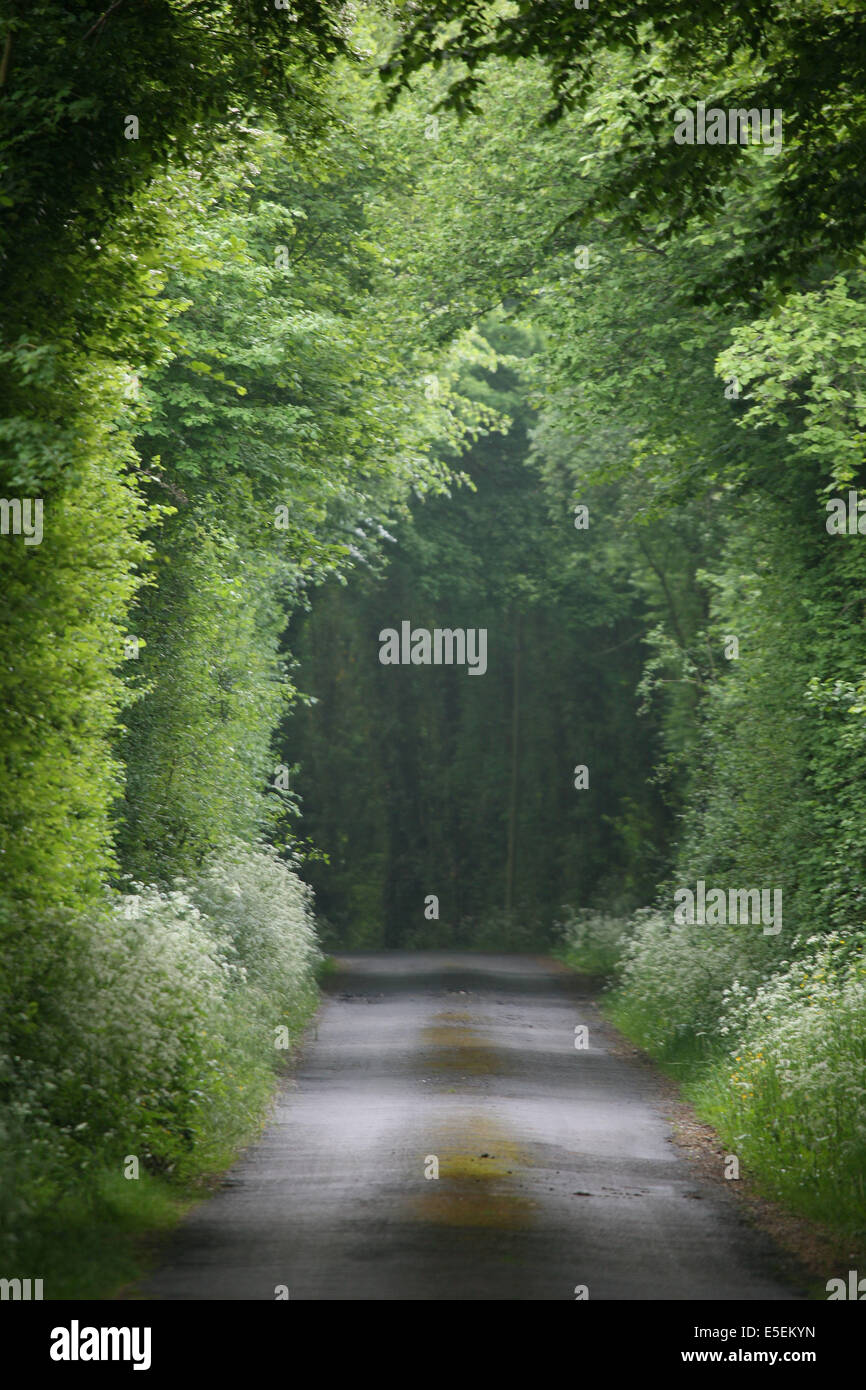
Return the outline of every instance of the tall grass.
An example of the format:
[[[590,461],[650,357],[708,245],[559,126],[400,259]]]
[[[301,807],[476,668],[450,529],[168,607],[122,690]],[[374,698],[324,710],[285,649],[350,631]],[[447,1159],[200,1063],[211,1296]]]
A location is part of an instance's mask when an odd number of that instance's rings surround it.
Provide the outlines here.
[[[712,1124],[763,1193],[847,1236],[866,1236],[866,955],[863,929],[831,932],[791,941],[787,948],[750,928],[718,928],[675,924],[666,913],[648,908],[627,922],[594,913],[572,914],[563,923],[563,958],[575,968],[613,974],[613,986],[603,1006],[613,1022],[675,1075],[703,1119]]]

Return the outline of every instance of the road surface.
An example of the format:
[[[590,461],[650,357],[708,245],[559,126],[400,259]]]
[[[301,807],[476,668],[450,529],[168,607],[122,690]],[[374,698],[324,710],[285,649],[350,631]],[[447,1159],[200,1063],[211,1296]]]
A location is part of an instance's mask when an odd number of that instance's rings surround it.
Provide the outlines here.
[[[140,1289],[138,1297],[165,1299],[419,1300],[790,1299],[803,1294],[782,1281],[783,1263],[768,1240],[744,1224],[725,1185],[701,1179],[671,1140],[662,1091],[649,1068],[630,1059],[600,1016],[587,983],[550,959],[533,956],[388,952],[340,957],[317,1023],[291,1079],[284,1083],[266,1135],[232,1169],[222,1190],[187,1217],[163,1252],[164,1263]]]

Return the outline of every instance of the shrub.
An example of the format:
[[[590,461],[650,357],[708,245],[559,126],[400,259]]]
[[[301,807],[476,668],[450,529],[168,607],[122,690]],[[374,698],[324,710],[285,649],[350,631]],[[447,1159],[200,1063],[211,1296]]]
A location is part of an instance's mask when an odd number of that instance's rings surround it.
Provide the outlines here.
[[[312,912],[312,895],[310,889],[273,849],[263,845],[251,851],[238,841],[226,851],[209,859],[200,875],[187,886],[192,899],[209,920],[218,924],[225,938],[224,946],[234,964],[244,972],[245,983],[267,1007],[279,1007],[285,1012],[306,997],[321,957]]]
[[[225,1163],[261,1118],[284,1050],[277,1047],[275,1029],[285,1028],[288,1041],[296,1038],[316,1003],[315,971],[319,961],[309,890],[271,848],[234,845],[222,857],[212,856],[195,880],[178,881],[171,892],[131,882],[128,893],[112,893],[86,917],[63,919],[63,950],[53,954],[48,988],[34,990],[34,1016],[12,1021],[0,1046],[0,1089],[7,1104],[0,1138],[5,1174],[1,1216],[13,1243],[27,1225],[73,1194],[101,1188],[100,1173],[119,1173],[127,1155],[135,1155],[146,1170],[185,1178]]]
[[[554,926],[561,940],[560,950],[566,961],[575,969],[589,973],[610,974],[616,970],[630,938],[631,925],[628,919],[594,910],[566,907]]]
[[[737,980],[725,994],[721,1031],[727,1041],[727,1056],[703,1087],[706,1110],[744,1161],[760,1172],[765,1185],[814,1214],[840,1222],[863,1223],[866,1163],[866,1110],[863,1099],[863,1079],[866,1068],[866,961],[861,938],[854,932],[836,932],[808,939],[809,953],[792,962],[752,992]]]

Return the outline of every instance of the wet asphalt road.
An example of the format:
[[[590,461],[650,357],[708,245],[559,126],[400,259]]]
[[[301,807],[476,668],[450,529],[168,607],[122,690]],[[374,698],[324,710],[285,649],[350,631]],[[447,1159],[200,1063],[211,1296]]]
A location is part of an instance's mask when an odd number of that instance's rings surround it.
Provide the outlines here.
[[[271,1300],[282,1285],[292,1300],[574,1300],[579,1285],[594,1299],[765,1300],[799,1296],[777,1278],[781,1264],[769,1242],[744,1224],[724,1187],[698,1178],[671,1141],[663,1096],[649,1069],[612,1050],[615,1035],[602,1021],[584,982],[554,962],[540,957],[391,952],[344,956],[294,1076],[284,1084],[267,1133],[232,1169],[225,1188],[190,1214],[163,1253],[164,1263],[138,1293],[145,1298]],[[575,1048],[575,1028],[588,1027],[588,1047]]]

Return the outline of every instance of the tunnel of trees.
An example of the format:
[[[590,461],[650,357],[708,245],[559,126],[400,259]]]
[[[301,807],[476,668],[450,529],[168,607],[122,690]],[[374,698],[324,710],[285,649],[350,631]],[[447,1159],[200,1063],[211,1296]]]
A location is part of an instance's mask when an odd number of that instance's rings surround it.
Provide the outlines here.
[[[314,1007],[323,951],[390,947],[549,950],[612,978],[611,1015],[630,1036],[692,1084],[697,1104],[778,1197],[847,1231],[863,1230],[866,793],[866,463],[866,103],[866,14],[844,0],[499,2],[83,3],[9,0],[0,19],[1,516],[0,1065],[3,1229],[67,1288],[105,1287],[124,1269],[67,1272],[125,1212],[124,1156],[138,1154],[155,1195],[218,1169],[259,1122],[280,1060],[273,1031],[296,1039]],[[486,668],[382,662],[382,633],[402,625],[486,633]],[[697,886],[781,893],[781,922],[679,920],[674,895]]]
[[[574,901],[625,913],[647,901],[666,866],[671,815],[651,777],[659,748],[658,720],[637,717],[645,628],[651,598],[631,584],[624,565],[606,563],[604,495],[570,514],[566,500],[549,495],[530,445],[533,421],[524,370],[531,339],[492,322],[483,325],[497,362],[475,365],[461,387],[510,423],[472,443],[460,462],[468,482],[453,495],[417,504],[395,535],[385,562],[345,588],[331,580],[288,635],[300,686],[316,699],[290,717],[283,747],[299,765],[297,784],[306,832],[327,858],[309,866],[318,906],[335,944],[360,946],[473,944],[538,946],[550,940],[560,907]],[[379,634],[408,620],[419,628],[485,629],[488,663],[482,679],[470,679],[468,666],[381,665]]]

